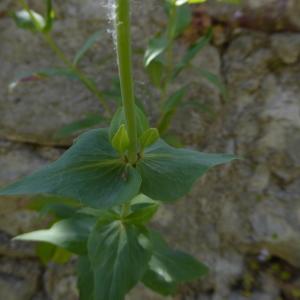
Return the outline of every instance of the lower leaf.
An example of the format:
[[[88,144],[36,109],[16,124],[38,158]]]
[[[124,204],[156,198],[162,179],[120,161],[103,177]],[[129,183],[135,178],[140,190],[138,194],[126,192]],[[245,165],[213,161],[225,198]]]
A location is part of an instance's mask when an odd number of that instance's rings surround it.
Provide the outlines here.
[[[137,226],[130,224],[122,223],[122,220],[116,220],[111,222],[100,220],[96,225],[90,236],[88,243],[88,251],[90,260],[94,273],[94,281],[95,289],[94,298],[98,300],[124,300],[125,296],[143,276],[145,272],[151,256],[151,252],[145,228],[141,226]]]
[[[176,290],[178,284],[199,278],[207,274],[208,272],[208,268],[191,256],[181,251],[171,249],[158,233],[151,230],[150,234],[153,247],[153,255],[149,263],[149,269],[145,274],[142,281],[149,288],[163,295],[173,294]]]
[[[80,300],[94,300],[94,276],[92,268],[88,257],[86,256],[80,256],[78,261],[77,268],[77,273],[78,277],[77,284],[79,290]]]
[[[60,247],[70,251],[74,253],[82,255],[86,253],[86,245],[89,234],[92,228],[96,221],[95,218],[90,216],[77,214],[73,218],[65,219],[54,224],[50,229],[34,231],[35,232],[26,233],[18,236],[14,239],[26,241],[33,241],[46,242]]]

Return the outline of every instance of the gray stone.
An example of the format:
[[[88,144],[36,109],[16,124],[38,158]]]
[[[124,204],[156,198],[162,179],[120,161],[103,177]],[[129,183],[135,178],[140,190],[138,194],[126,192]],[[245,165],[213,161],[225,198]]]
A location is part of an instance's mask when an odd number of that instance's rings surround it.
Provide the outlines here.
[[[38,287],[38,281],[40,274],[40,270],[38,265],[35,261],[25,260],[19,261],[1,257],[0,260],[0,283],[1,299],[10,300],[31,300],[34,294]]]
[[[35,247],[32,243],[16,241],[13,241],[11,236],[3,232],[0,232],[0,255],[4,255],[9,256],[22,258],[27,257],[35,257],[36,255]]]
[[[78,300],[77,281],[75,275],[75,261],[71,260],[70,262],[64,265],[50,264],[49,263],[48,268],[44,276],[44,282],[45,290],[48,296],[52,300],[59,300],[63,299],[70,300]]]

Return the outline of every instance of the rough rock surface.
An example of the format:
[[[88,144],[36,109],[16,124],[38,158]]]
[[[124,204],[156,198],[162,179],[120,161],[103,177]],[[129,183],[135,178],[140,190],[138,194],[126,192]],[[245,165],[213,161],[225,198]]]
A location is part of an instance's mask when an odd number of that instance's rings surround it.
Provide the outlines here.
[[[229,166],[218,168],[212,171],[197,184],[186,198],[174,205],[163,206],[152,225],[165,233],[170,243],[193,254],[208,265],[211,270],[209,278],[181,288],[177,296],[168,299],[189,300],[276,300],[283,294],[292,299],[292,288],[287,284],[279,284],[274,270],[277,260],[284,262],[291,273],[300,267],[300,80],[300,33],[286,33],[266,34],[261,32],[240,30],[220,50],[210,45],[195,60],[194,69],[184,75],[185,79],[195,80],[195,69],[205,67],[217,74],[222,74],[230,92],[229,100],[224,102],[214,87],[197,78],[197,87],[193,92],[201,102],[213,104],[213,117],[209,118],[202,112],[187,108],[178,113],[173,130],[181,135],[188,145],[206,151],[235,153],[243,158]],[[16,88],[13,93],[8,93],[7,86],[17,72],[58,64],[53,55],[38,38],[17,29],[7,17],[0,20],[0,37],[4,46],[0,48],[1,67],[0,72],[0,186],[8,183],[57,158],[62,149],[42,146],[68,143],[68,141],[57,142],[54,138],[55,132],[64,124],[77,119],[83,114],[100,108],[97,102],[77,83],[59,79],[23,84]],[[11,300],[76,300],[77,295],[73,261],[66,266],[50,265],[45,269],[36,259],[33,245],[9,240],[12,236],[41,226],[39,216],[26,208],[28,199],[0,199],[0,299]],[[67,1],[57,1],[59,19],[55,31],[55,35],[71,57],[88,35],[99,27],[109,28],[105,20],[106,10],[97,11],[98,1],[89,0],[83,4],[78,0]],[[148,1],[142,9],[138,4],[134,13],[140,17],[134,28],[135,46],[140,49],[145,46],[146,38],[160,22],[157,10],[162,8],[154,1]],[[105,65],[90,66],[92,62],[99,62],[106,54],[101,45],[97,45],[83,61],[82,66],[89,74],[96,75],[99,86],[105,88],[115,74],[115,65],[111,60]],[[139,287],[127,298],[131,300],[157,300],[164,299]],[[299,21],[296,1],[290,1],[288,15],[295,24]],[[142,90],[145,84],[143,72],[138,70],[137,88]],[[0,3],[0,11],[11,8],[15,5],[6,0]],[[299,286],[299,273],[294,275],[295,287]],[[109,34],[105,34],[104,44],[112,42]],[[272,259],[270,266],[265,263],[267,258]],[[137,57],[136,66],[140,65],[141,58]],[[41,2],[33,1],[38,9]],[[258,273],[257,268],[264,271]]]

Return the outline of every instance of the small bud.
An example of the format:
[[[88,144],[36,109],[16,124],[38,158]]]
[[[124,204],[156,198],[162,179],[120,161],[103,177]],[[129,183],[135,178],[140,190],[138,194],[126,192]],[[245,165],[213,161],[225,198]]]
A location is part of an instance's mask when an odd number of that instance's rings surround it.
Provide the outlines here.
[[[22,29],[34,31],[42,31],[46,24],[44,17],[37,13],[32,10],[30,10],[30,14],[27,10],[21,10],[16,12],[12,15],[15,22],[18,27]]]
[[[128,134],[126,128],[124,124],[122,124],[119,128],[115,135],[113,136],[112,140],[112,144],[113,148],[117,150],[118,152],[122,154],[128,149],[129,145],[129,139]]]
[[[140,142],[142,149],[148,147],[154,143],[159,139],[159,133],[157,129],[155,128],[149,128],[142,134],[140,138]]]

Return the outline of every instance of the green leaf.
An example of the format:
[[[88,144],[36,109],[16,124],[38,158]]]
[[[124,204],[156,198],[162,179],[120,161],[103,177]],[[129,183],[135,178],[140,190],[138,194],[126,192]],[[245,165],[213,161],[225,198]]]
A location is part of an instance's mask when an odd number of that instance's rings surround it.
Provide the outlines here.
[[[54,16],[55,18],[55,13],[53,9],[52,0],[46,0],[46,23],[43,29],[43,32],[50,32],[53,26]]]
[[[131,206],[132,213],[131,213],[125,218],[125,222],[132,224],[142,225],[145,224],[150,221],[157,211],[159,207],[159,203],[152,200],[152,202],[135,204]]]
[[[199,72],[199,74],[209,81],[211,83],[218,89],[220,93],[224,98],[226,100],[228,100],[228,92],[226,87],[219,77],[216,75],[205,69],[201,69]]]
[[[147,73],[151,82],[155,87],[160,88],[161,88],[163,82],[162,82],[164,71],[164,65],[160,60],[156,59],[157,60],[153,60],[146,68]]]
[[[80,206],[78,202],[78,201],[71,199],[61,197],[49,196],[37,196],[39,197],[34,197],[30,202],[27,208],[37,211],[43,214],[51,214],[61,219],[71,217],[77,210]]]
[[[177,7],[176,12],[176,18],[174,24],[175,28],[171,31],[174,32],[174,37],[172,38],[176,38],[182,34],[187,27],[191,24],[192,16],[191,10],[188,5],[183,5],[179,7]]]
[[[130,143],[128,134],[126,128],[125,124],[122,124],[119,129],[113,137],[112,140],[112,144],[113,148],[117,150],[119,153],[123,154],[128,148]]]
[[[43,80],[52,77],[66,77],[67,79],[74,80],[78,80],[78,76],[71,70],[66,68],[44,68],[40,69],[34,70],[28,72],[24,72],[20,73],[14,81],[9,84],[9,88],[11,92],[12,91],[21,83],[31,82],[36,81]]]
[[[65,249],[77,254],[85,254],[87,249],[86,248],[87,239],[90,232],[96,221],[94,217],[83,215],[78,214],[71,218],[60,221],[54,224],[50,229],[34,231],[20,235],[15,238],[16,240],[31,241],[47,242]]]
[[[224,154],[218,154],[202,153],[197,151],[185,149],[179,149],[171,147],[162,140],[160,140],[145,150],[143,158],[137,163],[137,169],[142,178],[141,194],[142,193],[155,200],[166,201],[173,201],[183,196],[189,192],[194,182],[208,171],[211,167],[231,161],[236,158],[232,155]]]
[[[158,233],[154,231],[151,231],[151,239],[153,246],[153,254],[149,264],[149,269],[144,276],[143,283],[150,288],[164,295],[173,294],[176,289],[178,284],[199,278],[208,274],[208,268],[191,256],[181,251],[171,249]]]
[[[57,132],[56,137],[59,138],[63,138],[72,135],[81,131],[85,129],[87,129],[100,124],[104,119],[104,117],[98,114],[88,114],[86,117],[80,120],[71,123],[63,127]]]
[[[162,109],[162,110],[164,113],[168,113],[175,110],[180,104],[187,91],[188,87],[186,86],[171,94],[171,95],[164,103]]]
[[[151,256],[150,246],[148,243],[147,234],[144,227],[140,227],[130,224],[124,224],[120,219],[112,222],[100,220],[97,224],[89,237],[88,246],[89,257],[94,273],[95,293],[94,298],[98,300],[124,300],[125,294],[131,290],[142,277],[146,271],[147,265]]]
[[[76,54],[74,59],[73,62],[74,65],[77,65],[87,52],[91,47],[95,45],[95,44],[100,38],[102,34],[102,31],[98,31],[94,33],[93,33],[86,41],[82,47],[80,48]]]
[[[145,67],[148,67],[152,61],[153,61],[159,57],[167,48],[168,44],[168,40],[165,35],[163,35],[161,36],[155,37],[151,39],[150,38],[149,44],[146,50],[144,58],[144,63]]]
[[[62,248],[60,248],[52,244],[43,242],[39,242],[41,243],[38,243],[36,252],[38,257],[39,257],[43,264],[46,265],[50,262],[53,262],[57,264],[64,264],[68,262],[71,258],[72,257],[72,253]]]
[[[37,245],[36,249],[36,253],[39,258],[44,265],[45,265],[50,262],[56,250],[56,246],[53,245],[49,243],[41,242]]]
[[[94,276],[91,264],[90,263],[89,258],[86,256],[80,256],[78,260],[77,269],[78,279],[77,284],[79,292],[80,300],[94,300]]]
[[[176,112],[177,108],[181,103],[187,91],[188,87],[186,86],[171,94],[169,97],[163,104],[162,110],[162,114],[160,118],[158,127],[160,134],[164,133],[168,129],[171,122],[172,118]]]
[[[187,67],[198,53],[200,51],[206,46],[208,45],[212,37],[212,30],[210,29],[205,36],[202,37],[197,40],[193,45],[189,47],[182,59],[180,63],[176,66],[174,73],[173,78],[174,79],[178,76],[185,67]]]
[[[34,31],[42,31],[46,24],[44,17],[32,10],[30,10],[30,14],[27,10],[21,10],[14,13],[13,14],[13,18],[17,26],[22,29]],[[32,15],[34,17],[34,21],[32,17]]]
[[[114,115],[110,125],[109,134],[111,140],[123,124],[126,125],[126,121],[124,109],[123,107],[122,107],[118,109]],[[143,132],[149,128],[149,123],[145,115],[140,108],[136,106],[136,120],[138,137],[142,135]]]
[[[131,199],[139,193],[141,181],[140,176],[136,170],[121,160],[118,154],[112,147],[108,137],[108,129],[95,129],[82,134],[71,148],[64,153],[62,157],[55,162],[47,166],[18,182],[0,190],[0,195],[18,195],[51,194],[76,199],[82,204],[96,208],[109,208],[127,201]]]
[[[55,250],[53,257],[52,256],[51,261],[57,264],[66,264],[71,258],[73,254],[65,249],[58,247],[56,247]]]
[[[143,149],[150,146],[151,145],[159,139],[159,133],[157,129],[155,128],[149,128],[141,135],[140,140],[141,148]]]
[[[179,6],[187,3],[190,4],[200,4],[205,2],[208,0],[174,0],[176,4],[177,5]],[[225,2],[233,4],[238,4],[242,1],[240,0],[218,0],[218,2]]]
[[[162,273],[162,268],[153,268],[154,270],[150,269],[146,272],[142,280],[143,284],[150,289],[164,296],[174,295],[176,292],[178,287],[177,283],[169,279],[166,274],[160,274],[161,271]]]
[[[180,6],[186,4],[186,3],[191,4],[198,4],[206,2],[208,0],[175,0],[176,5]]]

